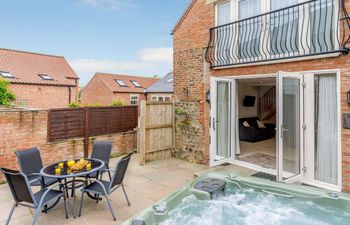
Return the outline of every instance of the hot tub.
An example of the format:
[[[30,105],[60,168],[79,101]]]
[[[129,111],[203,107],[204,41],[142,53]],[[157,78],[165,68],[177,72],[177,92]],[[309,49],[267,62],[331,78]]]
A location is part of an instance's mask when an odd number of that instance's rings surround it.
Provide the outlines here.
[[[345,193],[333,192],[326,190],[300,185],[279,183],[258,178],[237,176],[233,174],[225,173],[209,173],[195,179],[178,190],[169,196],[124,222],[123,225],[193,225],[201,224],[208,225],[288,225],[307,225],[311,224],[320,225],[343,225],[350,224],[350,195]]]

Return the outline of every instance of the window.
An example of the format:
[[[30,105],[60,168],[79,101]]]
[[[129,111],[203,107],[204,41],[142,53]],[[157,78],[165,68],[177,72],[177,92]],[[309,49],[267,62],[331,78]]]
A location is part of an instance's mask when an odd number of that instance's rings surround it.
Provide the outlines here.
[[[157,97],[155,96],[151,98],[151,102],[152,101],[156,102],[157,101]]]
[[[320,74],[314,76],[314,89],[315,103],[314,107],[315,113],[314,119],[315,135],[314,139],[315,151],[315,169],[315,180],[337,185],[338,183],[338,162],[339,158],[338,148],[339,130],[338,125],[337,78],[334,74]]]
[[[247,20],[240,24],[238,28],[238,56],[240,59],[249,58],[260,57],[260,42],[261,36],[258,34],[261,34],[262,24],[261,18],[257,17],[259,18],[251,19]],[[241,20],[255,16],[256,16],[262,13],[261,6],[261,0],[240,0],[238,3],[238,19]],[[256,51],[252,51],[253,48]]]
[[[223,25],[228,23],[232,22],[231,19],[231,2],[229,1],[225,1],[227,2],[219,3],[217,6],[217,26]]]
[[[168,83],[172,83],[173,82],[173,78],[171,78],[166,82]]]
[[[131,95],[130,98],[130,104],[133,105],[138,105],[139,97],[138,95]]]
[[[164,97],[158,97],[158,101],[161,102],[163,102],[164,101]]]
[[[44,74],[39,74],[40,77],[45,80],[52,80],[54,79],[49,76],[50,75]]]
[[[172,100],[171,99],[170,97],[165,97],[164,100],[168,102]]]
[[[125,84],[123,80],[121,80],[115,79],[115,80],[119,86],[123,87],[127,87],[127,85]]]
[[[130,80],[130,81],[135,87],[140,88],[142,87],[138,82],[134,80]]]
[[[14,76],[9,72],[7,72],[1,71],[0,74],[2,77],[7,78],[14,78]]]

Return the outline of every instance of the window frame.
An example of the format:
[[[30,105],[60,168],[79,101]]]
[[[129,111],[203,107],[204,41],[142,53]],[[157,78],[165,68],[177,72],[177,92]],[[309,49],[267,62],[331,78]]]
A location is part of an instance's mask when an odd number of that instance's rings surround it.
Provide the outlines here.
[[[0,71],[0,76],[4,78],[15,78],[15,77],[11,72],[7,71]]]
[[[54,80],[50,75],[46,74],[38,74],[39,77],[41,77],[41,79],[48,81],[53,81]]]
[[[139,105],[139,95],[133,94],[131,95],[130,96],[130,105]],[[135,98],[137,99],[132,99]]]
[[[121,87],[129,87],[127,85],[123,80],[119,79],[114,79],[117,84]]]
[[[130,80],[130,81],[134,86],[134,87],[138,88],[142,88],[142,86],[138,81],[134,80]]]

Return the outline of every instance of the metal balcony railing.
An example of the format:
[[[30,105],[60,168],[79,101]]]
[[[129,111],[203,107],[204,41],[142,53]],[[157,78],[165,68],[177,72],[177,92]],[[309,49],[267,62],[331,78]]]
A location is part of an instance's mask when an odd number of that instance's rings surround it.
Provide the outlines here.
[[[350,41],[350,20],[344,4],[344,0],[311,0],[288,7],[276,10],[256,16],[244,19],[231,23],[215,27],[210,29],[210,39],[205,56],[212,68],[264,62],[294,58],[320,55],[340,52],[345,54],[349,52],[348,45]]]

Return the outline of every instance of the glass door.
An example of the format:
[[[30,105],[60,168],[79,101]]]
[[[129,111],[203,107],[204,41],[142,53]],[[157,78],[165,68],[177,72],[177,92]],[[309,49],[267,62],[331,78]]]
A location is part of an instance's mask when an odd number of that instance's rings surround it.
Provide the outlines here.
[[[277,177],[278,181],[294,181],[302,176],[303,154],[303,99],[302,75],[295,73],[283,72],[279,72],[277,82],[277,119],[278,123],[277,130],[277,136],[276,140],[278,149],[277,154]]]
[[[235,111],[235,101],[233,97],[233,93],[235,93],[235,82],[232,80],[221,78],[213,78],[212,76],[211,81],[210,99],[211,101],[211,119],[210,123],[211,131],[210,158],[210,166],[216,166],[224,163],[234,159],[234,153],[235,133],[233,128],[235,127],[234,113]]]

